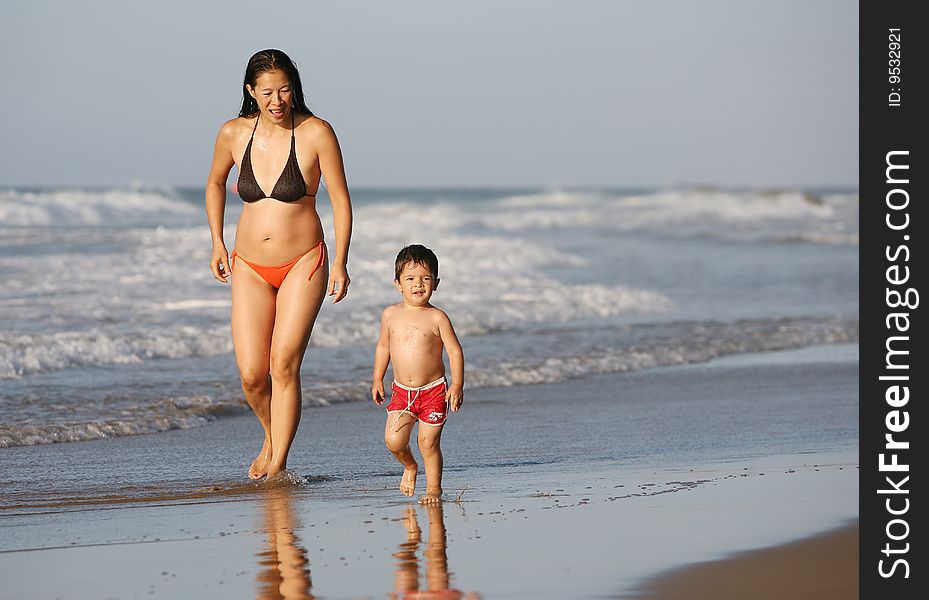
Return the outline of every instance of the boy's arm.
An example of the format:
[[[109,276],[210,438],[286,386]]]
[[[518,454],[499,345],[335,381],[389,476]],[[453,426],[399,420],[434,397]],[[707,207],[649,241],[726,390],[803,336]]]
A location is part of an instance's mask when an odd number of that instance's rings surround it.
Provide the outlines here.
[[[439,331],[442,342],[449,359],[449,363],[452,373],[452,382],[446,394],[446,398],[449,402],[453,412],[457,412],[463,401],[464,358],[461,346],[450,320],[443,311],[439,326]]]
[[[385,375],[390,361],[389,344],[389,329],[387,325],[387,315],[388,309],[385,309],[381,318],[381,326],[379,338],[375,350],[373,374],[373,381],[371,391],[373,401],[379,405],[383,403],[385,399],[385,393],[383,381]]]

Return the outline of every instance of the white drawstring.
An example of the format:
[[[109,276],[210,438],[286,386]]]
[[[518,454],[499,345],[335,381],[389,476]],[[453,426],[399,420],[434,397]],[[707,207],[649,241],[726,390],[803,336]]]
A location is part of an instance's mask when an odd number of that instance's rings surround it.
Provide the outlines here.
[[[400,419],[404,413],[413,415],[410,410],[422,391],[433,387],[445,381],[444,376],[426,385],[414,388],[405,386],[396,381],[392,383],[407,392],[408,398],[408,402],[406,407],[400,411],[396,418],[393,430],[395,432],[399,429],[400,423]]]
[[[395,422],[394,431],[396,432],[398,430],[400,423],[400,419],[404,413],[412,414],[410,409],[415,401],[419,396],[421,390],[417,389],[418,390],[411,390],[407,390],[408,398],[408,402],[406,408],[402,409],[397,416]],[[415,391],[415,397],[413,393]]]

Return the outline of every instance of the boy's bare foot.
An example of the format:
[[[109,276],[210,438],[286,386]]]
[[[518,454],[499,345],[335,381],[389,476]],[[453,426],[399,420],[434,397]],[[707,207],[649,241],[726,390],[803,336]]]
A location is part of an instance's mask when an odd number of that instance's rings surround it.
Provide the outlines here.
[[[426,493],[419,498],[419,503],[425,505],[434,505],[439,504],[442,500],[442,489],[428,489],[427,487]]]
[[[401,518],[401,522],[407,529],[410,534],[419,534],[421,530],[418,524],[416,509],[409,507],[405,509],[404,514]]]
[[[404,468],[404,472],[401,478],[401,482],[399,488],[404,495],[410,497],[414,494],[415,490],[418,469],[418,465]]]
[[[260,479],[268,474],[268,466],[270,462],[272,454],[270,445],[267,440],[266,440],[257,456],[253,461],[248,470],[248,475],[249,479]]]

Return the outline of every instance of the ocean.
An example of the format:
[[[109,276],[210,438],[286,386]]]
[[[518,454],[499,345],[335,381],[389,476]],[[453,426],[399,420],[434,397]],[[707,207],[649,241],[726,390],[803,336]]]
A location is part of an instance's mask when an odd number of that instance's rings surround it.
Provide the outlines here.
[[[466,353],[466,402],[486,390],[531,384],[555,384],[604,375],[699,363],[726,356],[858,341],[858,195],[856,190],[737,190],[690,188],[661,190],[527,189],[354,190],[352,194],[355,226],[348,268],[353,283],[347,301],[322,308],[302,369],[304,408],[323,410],[340,403],[369,402],[370,374],[381,309],[400,299],[392,283],[394,256],[403,245],[421,242],[438,253],[442,283],[432,300],[450,315]],[[200,189],[135,186],[107,189],[0,189],[0,449],[193,429],[249,412],[238,383],[229,326],[230,290],[209,274],[210,240]],[[231,252],[241,201],[228,196],[226,242]],[[331,213],[324,191],[317,200],[330,248],[333,240]]]
[[[674,568],[795,540],[858,523],[858,193],[853,190],[355,190],[349,298],[321,310],[302,369],[304,414],[288,459],[287,484],[248,481],[246,471],[264,436],[242,397],[230,343],[230,288],[215,281],[208,268],[211,246],[200,190],[134,187],[120,189],[9,189],[0,191],[0,523],[0,573],[7,595],[18,598],[377,598],[381,597],[560,598],[640,597],[643,582]],[[437,251],[442,282],[432,300],[451,316],[466,355],[465,403],[442,430],[444,504],[425,508],[397,491],[401,468],[383,445],[384,410],[370,402],[370,378],[380,311],[400,298],[392,282],[394,256],[407,243],[422,243]],[[241,202],[229,197],[226,238],[230,251]],[[324,194],[317,203],[331,245],[333,224]]]

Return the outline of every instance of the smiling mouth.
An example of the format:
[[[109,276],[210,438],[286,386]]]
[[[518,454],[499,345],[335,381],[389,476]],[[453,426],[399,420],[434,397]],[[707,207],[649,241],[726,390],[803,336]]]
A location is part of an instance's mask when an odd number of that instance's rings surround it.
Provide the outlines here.
[[[278,109],[269,109],[270,114],[275,117],[279,118],[283,116],[284,112],[284,107],[282,107]]]

